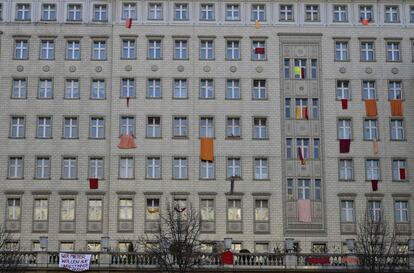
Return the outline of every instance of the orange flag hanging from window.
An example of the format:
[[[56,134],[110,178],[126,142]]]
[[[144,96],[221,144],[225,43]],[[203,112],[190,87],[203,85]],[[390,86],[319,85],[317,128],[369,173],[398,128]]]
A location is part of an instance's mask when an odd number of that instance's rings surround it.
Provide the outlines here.
[[[377,107],[376,100],[374,99],[368,99],[366,100],[365,101],[366,115],[369,117],[373,117],[377,116]]]
[[[214,143],[213,138],[201,138],[200,141],[200,159],[203,160],[210,161],[214,161]]]
[[[261,21],[257,20],[255,22],[255,28],[258,29],[260,28],[260,22]]]
[[[394,116],[403,116],[403,105],[401,100],[392,100],[390,101],[391,115]]]

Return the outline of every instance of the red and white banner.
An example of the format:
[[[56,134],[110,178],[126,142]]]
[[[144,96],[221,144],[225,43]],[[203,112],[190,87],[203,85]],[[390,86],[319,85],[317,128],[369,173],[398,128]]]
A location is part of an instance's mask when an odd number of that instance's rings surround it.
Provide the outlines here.
[[[59,253],[59,268],[65,268],[71,271],[78,272],[89,270],[91,258],[91,254],[79,254],[63,253]]]

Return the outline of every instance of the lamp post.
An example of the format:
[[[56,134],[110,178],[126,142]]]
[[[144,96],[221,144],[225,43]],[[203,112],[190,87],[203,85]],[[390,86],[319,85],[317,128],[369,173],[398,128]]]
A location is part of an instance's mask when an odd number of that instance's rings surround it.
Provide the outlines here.
[[[224,238],[224,248],[227,250],[231,249],[232,245],[232,238]]]
[[[109,251],[109,237],[105,236],[103,237],[101,237],[101,245],[103,250],[105,251]]]
[[[40,238],[39,236],[39,241],[40,247],[42,251],[46,251],[46,250],[48,246],[48,237],[46,236],[41,236]]]

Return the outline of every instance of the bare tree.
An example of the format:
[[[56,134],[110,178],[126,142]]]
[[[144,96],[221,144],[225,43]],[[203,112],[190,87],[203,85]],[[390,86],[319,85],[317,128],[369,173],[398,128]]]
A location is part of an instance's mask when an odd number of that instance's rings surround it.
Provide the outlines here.
[[[151,256],[156,258],[160,267],[161,271],[170,273],[175,272],[183,273],[190,272],[201,263],[199,261],[199,256],[201,248],[201,243],[199,239],[200,231],[200,217],[196,210],[190,206],[186,207],[181,207],[173,201],[171,203],[167,198],[165,210],[160,215],[160,227],[158,232],[150,235],[146,235],[140,238],[139,243],[145,247],[145,252]],[[147,242],[155,242],[149,244]]]
[[[18,243],[12,243],[14,242],[13,238],[13,234],[6,230],[5,226],[0,226],[0,273],[13,272],[19,272],[19,266],[21,262],[23,257],[19,247]]]

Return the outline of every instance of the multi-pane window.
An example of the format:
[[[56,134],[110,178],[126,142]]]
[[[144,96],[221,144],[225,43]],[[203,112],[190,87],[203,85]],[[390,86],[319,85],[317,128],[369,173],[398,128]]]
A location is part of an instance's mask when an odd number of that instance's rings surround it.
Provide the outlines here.
[[[126,98],[135,97],[135,80],[132,78],[123,78],[121,81],[121,96],[122,98]]]
[[[188,20],[189,18],[189,11],[188,4],[186,3],[177,3],[175,4],[174,15],[174,20]]]
[[[67,79],[66,81],[65,94],[64,98],[67,99],[78,99],[80,98],[79,81],[78,79]]]
[[[10,137],[13,138],[24,138],[25,136],[25,118],[21,116],[13,116],[12,118],[11,116],[10,131]]]
[[[56,6],[55,4],[45,3],[47,4],[43,4],[41,10],[41,20],[44,21],[55,21],[56,19],[57,9],[56,11]]]
[[[266,60],[266,44],[264,40],[253,40],[252,43],[252,60]]]
[[[241,177],[241,159],[239,158],[232,157],[227,159],[227,178],[236,177]]]
[[[286,119],[290,119],[292,116],[292,99],[290,98],[285,98],[285,117]]]
[[[88,202],[88,221],[102,221],[102,215],[103,203],[102,199],[89,199]]]
[[[28,48],[28,40],[27,40],[17,39],[19,40],[15,40],[15,45],[14,58],[17,59],[23,60],[28,59],[28,53],[29,55]]]
[[[311,181],[310,179],[298,179],[297,182],[297,196],[298,200],[305,200],[310,199]]]
[[[41,79],[39,80],[38,97],[40,99],[51,99],[53,96],[53,80],[51,79]]]
[[[255,158],[254,161],[254,179],[257,180],[264,180],[269,179],[269,175],[268,160],[267,158]]]
[[[280,7],[280,16],[279,20],[283,22],[288,21],[292,21],[294,20],[293,5],[287,4],[281,4]]]
[[[0,3],[0,21],[3,21],[3,5],[4,4]]]
[[[267,139],[268,137],[268,131],[267,122],[267,118],[255,118],[257,117],[253,118],[253,139]]]
[[[93,21],[103,22],[108,20],[108,9],[106,4],[95,4],[93,7]]]
[[[207,137],[211,138],[214,137],[214,118],[212,117],[201,117],[200,120],[200,137]]]
[[[201,199],[200,202],[200,217],[201,221],[214,221],[215,219],[215,204],[214,199]]]
[[[407,180],[407,163],[405,159],[396,159],[392,160],[392,177],[393,181],[403,181]]]
[[[214,4],[201,4],[200,7],[200,20],[203,21],[211,21],[215,20],[215,15]]]
[[[136,57],[136,41],[133,39],[126,39],[122,41],[122,53],[121,58],[124,59],[135,59]]]
[[[363,123],[364,127],[364,140],[377,140],[378,138],[378,121],[375,119],[365,119]]]
[[[97,178],[102,179],[104,176],[104,159],[101,157],[93,157],[89,158],[89,178]]]
[[[215,167],[214,162],[210,161],[202,160],[200,163],[200,179],[214,179],[215,177]]]
[[[239,138],[241,135],[240,118],[236,117],[229,117],[228,119],[227,117],[226,128],[226,137],[233,138]]]
[[[47,221],[48,219],[48,199],[35,199],[34,202],[34,215],[33,220],[36,221]]]
[[[335,44],[335,60],[338,61],[348,61],[349,59],[349,50],[348,45],[350,44],[346,41],[336,41]]]
[[[23,178],[23,157],[10,157],[9,159],[9,163],[8,170],[9,168],[8,174],[8,178],[13,179],[19,179]]]
[[[303,159],[309,159],[310,157],[310,145],[309,138],[297,138],[296,141],[297,146],[298,158],[303,157]]]
[[[213,79],[201,79],[200,82],[200,93],[199,95],[200,99],[213,99],[215,96],[214,83]]]
[[[265,4],[252,4],[251,9],[251,21],[266,21],[266,8]]]
[[[81,21],[82,19],[82,5],[80,4],[68,4],[67,9],[67,20],[70,21]]]
[[[315,159],[319,159],[320,157],[320,139],[318,138],[314,138],[313,141],[313,158]]]
[[[315,98],[314,97],[311,101],[312,105],[311,106],[311,118],[314,119],[318,119],[319,117],[319,99]]]
[[[227,202],[227,217],[228,221],[241,221],[242,219],[242,213],[241,200],[239,199],[229,199]]]
[[[365,162],[366,175],[366,179],[369,180],[379,180],[380,178],[380,163],[378,159],[367,159]]]
[[[123,3],[122,10],[122,20],[129,19],[129,18],[135,20],[137,19],[137,5],[136,3],[128,2],[127,3]]]
[[[105,99],[105,80],[103,79],[94,79],[92,80],[91,91],[91,99]]]
[[[339,162],[339,180],[348,181],[353,180],[353,175],[354,177],[353,170],[353,163],[352,159],[340,159]]]
[[[31,19],[31,8],[30,4],[26,3],[16,4],[16,18],[15,16],[16,21],[30,21]]]
[[[226,99],[239,99],[241,98],[240,85],[240,80],[238,79],[228,79],[226,83]]]
[[[254,220],[257,221],[269,221],[269,217],[270,213],[269,208],[269,202],[268,200],[264,200],[258,199],[259,200],[255,200],[255,216]]]
[[[162,20],[163,18],[163,8],[162,3],[149,3],[148,6],[148,20]]]
[[[291,77],[290,72],[291,74],[290,69],[290,59],[286,58],[285,60],[284,58],[284,78],[286,79],[290,79]]]
[[[311,59],[311,79],[317,79],[318,73],[318,67],[317,60],[315,59]]]
[[[252,98],[256,100],[260,100],[267,99],[267,95],[266,80],[262,79],[255,79],[254,81],[253,79],[252,97]]]
[[[42,40],[40,46],[40,59],[43,60],[53,60],[55,57],[55,44],[53,40]]]
[[[51,138],[52,136],[52,118],[50,117],[38,117],[37,122],[37,130],[36,137],[39,138]]]
[[[187,179],[188,177],[188,161],[186,157],[175,157],[173,160],[173,179]]]
[[[365,81],[365,79],[362,83],[362,98],[363,100],[376,99],[377,97],[376,90],[375,81]]]
[[[160,98],[162,97],[161,80],[159,79],[148,79],[147,84],[147,98]]]
[[[72,242],[60,242],[59,249],[60,251],[65,252],[73,252],[74,250],[74,243]]]
[[[91,117],[90,120],[90,132],[89,137],[95,139],[101,139],[105,137],[105,119],[102,117]]]
[[[159,117],[148,117],[147,120],[146,133],[146,137],[151,138],[160,138],[161,136],[161,118]]]
[[[238,40],[228,40],[226,43],[226,59],[229,60],[238,60],[241,58],[241,54],[240,41]]]
[[[385,6],[385,22],[388,23],[397,23],[400,21],[399,14],[399,7],[397,6]]]
[[[369,201],[368,204],[368,212],[369,216],[372,221],[377,222],[381,220],[382,213],[380,212],[382,211],[381,206],[381,201]]]
[[[311,22],[315,22],[320,20],[319,9],[319,5],[305,5],[305,20]]]
[[[370,21],[373,21],[374,18],[373,13],[373,6],[369,5],[361,5],[359,8],[360,21],[366,19]]]
[[[355,221],[354,212],[354,201],[352,200],[342,200],[341,203],[341,222],[353,222]]]
[[[35,178],[38,179],[49,179],[50,177],[50,158],[48,157],[37,157],[36,160],[36,167]]]
[[[15,99],[22,99],[27,97],[27,83],[26,79],[13,79],[12,94],[12,96],[11,97]]]
[[[63,138],[67,139],[78,138],[79,129],[78,126],[78,118],[76,117],[66,117],[64,118],[63,127]]]
[[[347,80],[338,80],[336,84],[336,96],[338,100],[346,99],[344,100],[350,100],[351,97],[349,85],[349,81]]]
[[[391,100],[401,100],[402,98],[402,86],[401,81],[389,81],[388,84],[388,99]]]
[[[390,124],[391,136],[391,140],[404,140],[405,138],[404,120],[402,119],[391,119]]]
[[[410,15],[409,13],[410,19],[410,23],[414,23],[414,6],[410,6]]]
[[[188,41],[186,40],[175,40],[174,43],[174,59],[188,59]]]
[[[321,201],[321,180],[319,179],[315,179],[314,182],[313,192],[313,196],[314,200],[319,201]]]
[[[135,133],[135,118],[132,116],[121,116],[120,123],[120,134],[123,135],[127,134],[132,135],[136,134]]]
[[[146,161],[146,178],[153,179],[160,179],[161,177],[161,158],[157,157],[148,157]]]
[[[347,22],[348,20],[348,10],[347,5],[334,5],[333,10],[333,21],[336,22]]]
[[[374,61],[375,59],[375,53],[374,42],[370,41],[362,41],[360,47],[361,45],[360,51],[361,49],[361,53],[360,55],[361,61]]]
[[[400,44],[399,42],[387,42],[386,46],[387,48],[387,61],[391,61],[396,62],[401,61]]]
[[[134,158],[129,156],[127,157],[120,157],[119,162],[119,178],[123,179],[127,179],[134,178]]]
[[[187,137],[188,133],[188,121],[187,117],[174,117],[173,124],[173,136],[176,137]]]
[[[240,5],[236,4],[227,4],[226,7],[226,12],[225,10],[226,17],[226,21],[239,21],[240,19]]]
[[[81,56],[80,41],[78,40],[69,40],[71,41],[67,41],[67,46],[66,59],[71,60],[80,60]]]
[[[160,203],[159,199],[151,198],[150,198],[146,200],[147,207],[146,212],[146,220],[153,221],[158,221],[160,218]]]
[[[188,98],[188,83],[187,79],[174,79],[173,94],[173,98],[176,99],[184,99]]]
[[[408,201],[395,201],[394,203],[394,207],[395,223],[407,223],[409,220],[409,214],[408,205]]]
[[[19,198],[8,198],[7,201],[7,216],[6,216],[8,221],[16,221],[20,220],[21,212],[21,199]]]
[[[338,119],[338,139],[350,139],[352,138],[351,123],[351,119]]]
[[[294,187],[293,183],[293,179],[289,178],[288,180],[287,178],[287,199],[290,200],[295,200]]]
[[[76,204],[74,199],[63,199],[61,200],[60,215],[60,220],[65,221],[74,221],[75,219],[75,204]]]
[[[214,59],[214,41],[212,40],[201,40],[200,43],[200,60],[210,60]]]
[[[161,59],[162,57],[161,50],[162,52],[161,44],[161,40],[159,39],[152,39],[148,40],[148,53],[147,57],[150,59]]]
[[[107,46],[106,41],[98,40],[100,41],[93,41],[92,48],[92,60],[106,60],[107,56]]]
[[[77,158],[73,157],[64,157],[63,159],[62,174],[62,178],[65,179],[73,179],[77,178]]]
[[[119,210],[118,212],[119,220],[128,221],[134,220],[133,219],[133,200],[129,198],[123,198],[119,199]]]

